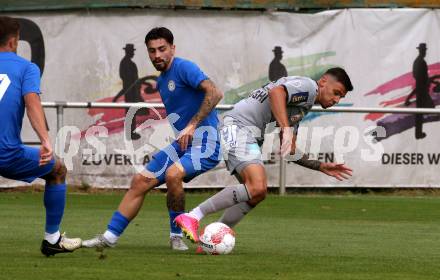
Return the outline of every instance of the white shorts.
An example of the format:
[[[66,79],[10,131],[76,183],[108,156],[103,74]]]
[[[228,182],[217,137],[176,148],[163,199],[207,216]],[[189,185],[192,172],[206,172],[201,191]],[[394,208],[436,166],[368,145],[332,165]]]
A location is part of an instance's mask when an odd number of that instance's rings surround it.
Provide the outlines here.
[[[261,150],[257,140],[252,133],[252,131],[231,117],[225,117],[220,127],[220,131],[223,156],[227,168],[231,174],[238,173],[239,175],[245,167],[251,164],[259,164],[263,165]]]

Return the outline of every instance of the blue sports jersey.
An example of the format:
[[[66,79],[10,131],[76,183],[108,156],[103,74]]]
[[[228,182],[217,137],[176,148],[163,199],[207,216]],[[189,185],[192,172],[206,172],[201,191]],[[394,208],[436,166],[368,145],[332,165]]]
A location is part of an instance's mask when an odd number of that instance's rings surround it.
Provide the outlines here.
[[[10,159],[19,156],[15,153],[20,149],[22,143],[20,136],[25,107],[24,98],[25,94],[34,93],[40,94],[40,70],[36,65],[22,58],[11,52],[0,52],[0,119],[2,123],[0,131],[0,164],[3,159]]]
[[[168,116],[174,113],[178,115],[179,119],[175,122],[171,124],[176,133],[178,133],[186,127],[189,122],[199,110],[205,96],[205,93],[199,89],[199,86],[202,81],[209,79],[195,63],[181,58],[175,57],[170,68],[166,72],[162,72],[158,78],[157,85]],[[214,108],[208,115],[198,126],[203,126],[212,127],[217,131],[218,121],[217,112]]]

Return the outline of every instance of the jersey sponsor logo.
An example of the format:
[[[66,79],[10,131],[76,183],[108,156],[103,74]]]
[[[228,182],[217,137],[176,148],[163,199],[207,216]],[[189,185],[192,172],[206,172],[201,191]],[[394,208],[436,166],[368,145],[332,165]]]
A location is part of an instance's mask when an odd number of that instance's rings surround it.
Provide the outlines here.
[[[0,101],[1,101],[3,97],[6,92],[6,91],[11,83],[11,82],[7,74],[0,74]]]
[[[171,79],[168,83],[168,87],[169,91],[174,91],[176,87],[175,82],[172,80]]]
[[[289,103],[299,103],[307,101],[308,97],[308,92],[300,92],[293,94],[290,99]]]

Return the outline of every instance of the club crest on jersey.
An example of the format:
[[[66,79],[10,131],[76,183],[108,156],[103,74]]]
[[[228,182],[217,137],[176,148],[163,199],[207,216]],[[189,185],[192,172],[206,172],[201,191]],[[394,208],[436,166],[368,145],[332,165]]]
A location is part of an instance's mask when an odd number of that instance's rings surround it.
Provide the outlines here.
[[[175,82],[172,80],[171,79],[168,83],[168,87],[169,91],[174,91],[176,87]]]
[[[296,93],[290,97],[290,103],[298,103],[307,101],[308,97],[308,92],[298,92],[300,93]]]

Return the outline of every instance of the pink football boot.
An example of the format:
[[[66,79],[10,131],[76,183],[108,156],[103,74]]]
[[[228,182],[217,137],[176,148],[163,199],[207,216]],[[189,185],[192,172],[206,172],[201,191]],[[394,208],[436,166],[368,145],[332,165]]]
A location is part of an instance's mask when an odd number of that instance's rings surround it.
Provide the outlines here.
[[[199,242],[198,231],[199,225],[199,221],[186,213],[185,213],[176,217],[174,221],[176,225],[180,227],[185,235],[189,239],[194,243],[198,243]]]

